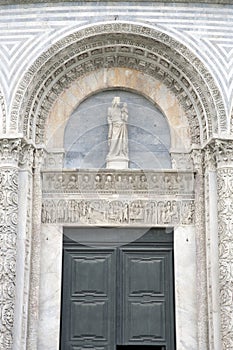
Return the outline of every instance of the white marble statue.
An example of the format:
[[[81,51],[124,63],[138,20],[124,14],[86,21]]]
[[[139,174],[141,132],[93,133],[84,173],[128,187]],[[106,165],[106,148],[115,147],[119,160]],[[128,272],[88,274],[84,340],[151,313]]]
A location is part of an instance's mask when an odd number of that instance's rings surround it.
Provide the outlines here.
[[[112,103],[112,107],[108,107],[108,125],[109,123],[108,141],[109,151],[107,157],[107,168],[128,168],[128,133],[127,128],[128,112],[127,105],[125,102],[121,108],[120,103],[120,97],[114,97]]]

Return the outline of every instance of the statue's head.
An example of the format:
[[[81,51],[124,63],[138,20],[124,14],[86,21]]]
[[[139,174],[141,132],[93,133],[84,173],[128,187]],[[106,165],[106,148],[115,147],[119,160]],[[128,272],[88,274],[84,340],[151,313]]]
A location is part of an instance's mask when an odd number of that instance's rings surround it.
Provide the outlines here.
[[[119,105],[120,103],[120,97],[114,97],[112,103],[113,106]]]

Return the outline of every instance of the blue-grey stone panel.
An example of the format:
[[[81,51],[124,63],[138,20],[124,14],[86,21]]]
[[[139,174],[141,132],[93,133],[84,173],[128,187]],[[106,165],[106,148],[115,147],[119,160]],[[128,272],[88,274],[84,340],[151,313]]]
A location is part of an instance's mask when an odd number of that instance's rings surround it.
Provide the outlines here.
[[[128,107],[128,124],[129,152],[129,168],[152,169],[171,168],[171,164],[169,151],[170,147],[170,131],[166,118],[158,108],[144,97],[132,92],[119,90],[113,90],[100,92],[88,98],[80,104],[71,116],[67,124],[64,137],[64,146],[66,154],[64,166],[68,168],[105,168],[106,164],[106,158],[108,151],[108,134],[107,111],[111,105],[114,97],[119,96],[122,103],[126,102]]]

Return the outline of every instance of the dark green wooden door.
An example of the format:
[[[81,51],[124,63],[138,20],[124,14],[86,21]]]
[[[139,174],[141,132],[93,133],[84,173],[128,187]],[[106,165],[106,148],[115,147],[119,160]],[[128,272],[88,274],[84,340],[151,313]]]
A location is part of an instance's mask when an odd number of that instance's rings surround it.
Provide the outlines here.
[[[168,234],[160,230],[150,230],[145,236],[135,242],[122,247],[106,248],[101,247],[93,248],[79,244],[65,237],[63,252],[63,285],[61,331],[61,350],[114,350],[118,347],[119,349],[137,349],[142,346],[151,350],[160,349],[174,350],[174,313],[173,290],[173,261],[172,257],[173,251],[172,234]]]

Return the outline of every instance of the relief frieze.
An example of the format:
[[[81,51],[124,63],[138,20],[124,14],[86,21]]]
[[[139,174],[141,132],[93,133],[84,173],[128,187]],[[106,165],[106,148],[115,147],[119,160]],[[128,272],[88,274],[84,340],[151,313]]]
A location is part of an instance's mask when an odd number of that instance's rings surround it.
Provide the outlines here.
[[[194,175],[192,172],[172,171],[130,171],[106,171],[108,170],[94,171],[86,171],[43,172],[43,194],[56,193],[93,193],[91,194],[100,193],[113,194],[131,192],[140,193],[144,192],[149,194],[164,195],[194,195]]]
[[[42,176],[43,186],[42,219],[42,223],[60,224],[99,225],[129,225],[168,226],[181,224],[186,225],[193,224],[194,220],[194,174],[190,172],[164,171],[116,171],[106,169],[99,171],[90,171],[81,170],[77,171],[51,172],[43,172]]]

